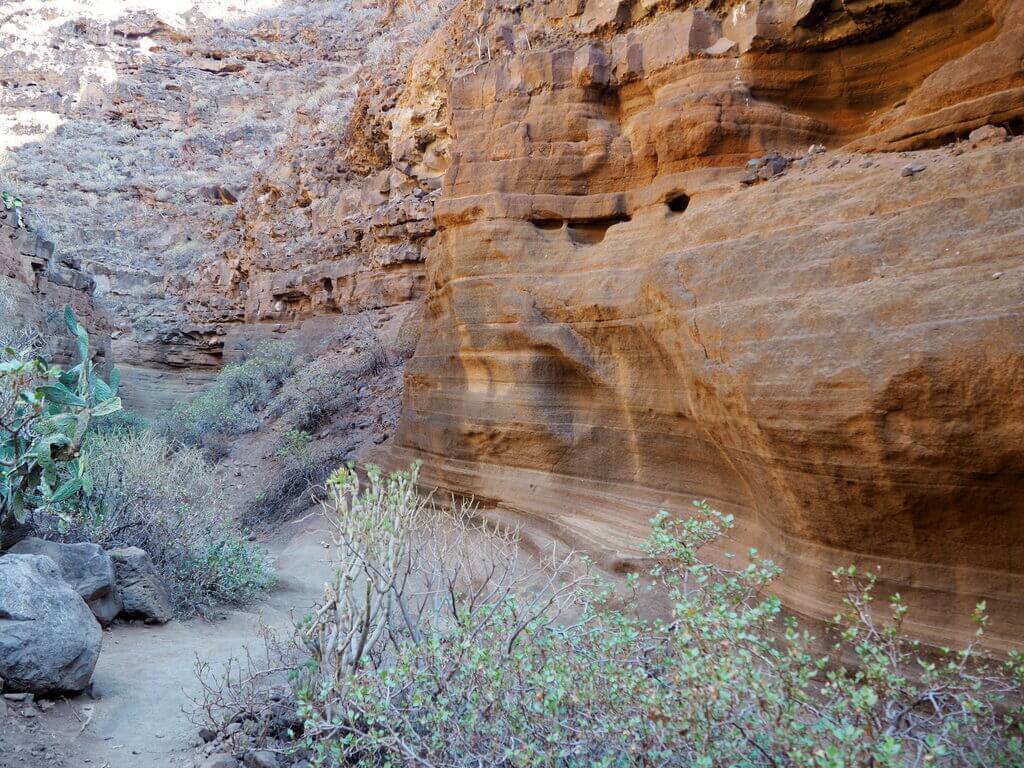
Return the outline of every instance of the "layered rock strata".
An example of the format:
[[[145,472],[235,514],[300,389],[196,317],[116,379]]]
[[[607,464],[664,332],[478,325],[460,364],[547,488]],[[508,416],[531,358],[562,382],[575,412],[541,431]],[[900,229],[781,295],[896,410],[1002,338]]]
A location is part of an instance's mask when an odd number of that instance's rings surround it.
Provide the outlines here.
[[[423,336],[407,371],[402,423],[391,461],[428,458],[429,480],[501,502],[572,545],[601,554],[609,570],[631,569],[650,514],[704,497],[739,519],[739,538],[779,559],[787,570],[778,590],[793,608],[813,616],[829,616],[836,606],[827,571],[850,562],[879,568],[883,587],[897,589],[913,603],[913,628],[926,637],[946,639],[963,631],[976,600],[988,599],[997,644],[1024,633],[1024,397],[1024,141],[957,141],[989,122],[1019,131],[1024,110],[1024,7],[1016,3],[744,3],[722,9],[665,10],[655,4],[592,1],[532,7],[508,18],[505,54],[464,71],[450,84],[451,162],[436,210],[437,235],[430,253]],[[758,161],[752,179],[744,164],[771,151],[778,160]],[[531,38],[539,16],[551,24]]]

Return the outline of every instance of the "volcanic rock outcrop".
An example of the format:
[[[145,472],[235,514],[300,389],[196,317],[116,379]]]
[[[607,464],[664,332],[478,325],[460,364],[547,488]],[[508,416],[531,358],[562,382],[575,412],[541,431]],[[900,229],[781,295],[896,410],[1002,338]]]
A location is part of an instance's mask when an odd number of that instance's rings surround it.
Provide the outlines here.
[[[61,308],[68,304],[92,332],[93,351],[102,367],[109,365],[111,358],[109,320],[101,308],[97,307],[93,299],[95,284],[93,277],[83,270],[78,260],[65,254],[56,255],[53,243],[41,237],[30,225],[31,220],[20,205],[7,210],[0,204],[0,297],[4,300],[0,317],[0,322],[6,326],[13,322],[34,333],[41,333],[55,348],[48,351],[61,363],[76,362],[77,351],[64,330]]]
[[[451,161],[438,202],[421,341],[407,371],[403,419],[391,461],[427,458],[428,480],[500,501],[566,541],[596,553],[611,570],[630,570],[651,513],[702,497],[738,517],[740,539],[778,558],[787,570],[779,591],[793,608],[820,618],[835,610],[827,571],[850,562],[879,567],[883,588],[897,589],[914,604],[913,629],[936,639],[963,631],[975,601],[987,598],[997,643],[1024,634],[1024,141],[988,131],[991,141],[960,142],[990,122],[1018,132],[1024,119],[1024,5],[1012,2],[744,2],[675,9],[641,1],[587,0],[496,10],[488,23],[505,52],[457,74],[450,85]]]

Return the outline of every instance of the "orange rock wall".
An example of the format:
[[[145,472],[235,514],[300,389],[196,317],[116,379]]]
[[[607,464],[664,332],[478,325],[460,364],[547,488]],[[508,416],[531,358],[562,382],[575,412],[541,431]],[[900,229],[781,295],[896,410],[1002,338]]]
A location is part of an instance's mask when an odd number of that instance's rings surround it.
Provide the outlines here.
[[[460,74],[450,85],[451,162],[435,212],[438,232],[429,251],[424,331],[407,373],[402,422],[391,460],[427,457],[432,481],[499,501],[556,536],[599,555],[609,570],[629,569],[649,518],[658,507],[681,509],[696,496],[738,515],[741,540],[777,556],[788,571],[779,590],[793,609],[824,617],[835,608],[827,570],[851,562],[881,566],[882,584],[910,598],[916,630],[935,639],[958,633],[977,598],[989,599],[997,642],[1022,635],[1024,624],[1024,140],[950,144],[988,122],[1019,131],[1024,114],[1024,6],[1014,2],[876,3],[873,16],[820,11],[821,3],[795,3],[792,17],[779,18],[773,3],[746,3],[721,16],[698,9],[642,12],[642,4],[590,2],[561,12],[558,23],[578,31],[570,43],[522,46]],[[770,150],[801,158],[769,182],[741,186],[744,162]],[[821,142],[831,151],[805,155],[809,144]]]

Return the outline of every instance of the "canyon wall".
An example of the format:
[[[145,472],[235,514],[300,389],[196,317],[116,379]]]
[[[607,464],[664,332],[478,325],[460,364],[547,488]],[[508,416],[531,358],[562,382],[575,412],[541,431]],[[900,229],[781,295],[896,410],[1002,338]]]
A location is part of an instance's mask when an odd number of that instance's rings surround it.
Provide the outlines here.
[[[262,338],[281,338],[309,350],[323,340],[376,334],[419,344],[407,368],[399,433],[376,457],[395,466],[423,457],[427,482],[470,493],[524,522],[527,530],[588,550],[611,572],[641,567],[639,544],[656,509],[682,510],[699,497],[738,517],[736,549],[755,544],[787,568],[779,590],[790,606],[814,618],[833,613],[828,569],[851,562],[880,568],[883,590],[898,589],[913,603],[913,628],[927,638],[954,637],[978,599],[988,599],[997,643],[1024,634],[1024,396],[1024,274],[1024,5],[1014,0],[437,0],[420,4],[260,0],[240,10],[229,0],[91,4],[85,0],[28,0],[0,28],[1,185],[29,201],[40,236],[0,237],[0,261],[24,307],[32,290],[72,301],[111,333],[129,407],[155,415],[207,383],[219,367]]]
[[[263,338],[287,338],[302,346],[323,327],[305,325],[314,316],[373,314],[370,324],[385,324],[388,312],[407,313],[423,291],[423,257],[419,243],[433,232],[429,195],[439,187],[441,170],[414,145],[406,154],[422,158],[402,174],[391,167],[391,156],[349,163],[351,115],[367,71],[397,72],[400,49],[415,53],[417,41],[439,23],[437,3],[421,4],[414,22],[406,16],[386,22],[384,10],[369,2],[185,0],[143,1],[25,0],[0,22],[0,189],[18,194],[33,211],[34,221],[62,259],[72,259],[92,276],[92,291],[110,318],[114,353],[124,373],[124,397],[131,408],[154,417],[208,383],[222,364]],[[373,82],[384,90],[375,101],[390,107],[398,84]]]
[[[452,77],[449,93],[451,161],[435,211],[437,230],[427,261],[428,288],[421,340],[407,370],[402,422],[389,461],[425,458],[429,481],[499,503],[531,525],[594,554],[613,572],[634,568],[647,521],[658,508],[683,509],[696,497],[737,516],[739,545],[756,545],[787,568],[779,591],[790,606],[812,617],[829,616],[836,606],[827,571],[850,562],[878,568],[883,591],[897,589],[912,602],[914,631],[936,639],[970,631],[967,620],[976,600],[987,599],[998,643],[1024,634],[1024,142],[1010,137],[1024,121],[1024,6],[1014,2],[762,2],[690,4],[589,0],[499,6],[485,20],[495,54]]]

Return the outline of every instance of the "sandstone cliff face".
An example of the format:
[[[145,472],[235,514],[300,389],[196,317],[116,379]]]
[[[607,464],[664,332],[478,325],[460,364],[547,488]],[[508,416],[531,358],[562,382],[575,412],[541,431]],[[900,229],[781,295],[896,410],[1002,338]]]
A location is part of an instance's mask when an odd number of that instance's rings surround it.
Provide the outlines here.
[[[597,553],[611,570],[628,569],[652,511],[704,498],[739,517],[741,539],[779,558],[788,571],[781,592],[791,606],[817,617],[834,610],[826,571],[852,561],[881,568],[881,580],[915,602],[916,631],[937,638],[956,633],[978,598],[988,599],[1002,641],[1024,632],[1024,396],[1024,144],[1021,140],[959,141],[988,122],[1019,130],[1024,112],[1024,6],[1014,2],[718,3],[682,10],[655,3],[589,0],[493,10],[486,27],[504,52],[453,77],[450,90],[451,163],[436,210],[437,234],[428,259],[429,290],[420,345],[407,370],[403,418],[392,461],[426,457],[430,480],[502,502],[555,535]]]
[[[1024,521],[1022,262],[1024,247],[1024,147],[1017,136],[1024,128],[1024,6],[1013,0],[470,0],[379,8],[343,2],[265,3],[242,14],[228,2],[170,3],[141,14],[115,3],[107,16],[80,0],[26,0],[25,10],[0,28],[0,119],[5,120],[3,169],[51,227],[66,264],[13,249],[9,272],[32,260],[95,272],[97,301],[112,312],[117,361],[126,367],[130,406],[154,410],[193,391],[252,339],[274,335],[308,347],[348,326],[422,338],[407,372],[401,429],[385,458],[398,464],[426,457],[426,479],[506,506],[536,529],[597,554],[609,571],[632,569],[651,513],[704,497],[740,519],[740,538],[782,559],[788,574],[780,589],[790,605],[815,617],[833,612],[827,569],[853,561],[881,568],[882,581],[914,601],[916,629],[927,637],[950,637],[978,598],[988,598],[998,640],[1021,636]]]

